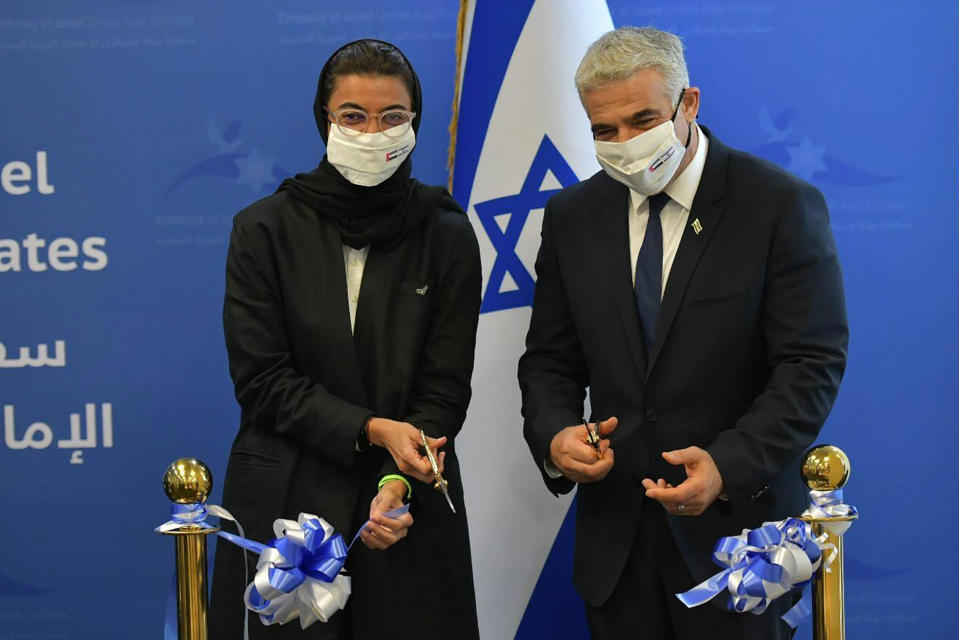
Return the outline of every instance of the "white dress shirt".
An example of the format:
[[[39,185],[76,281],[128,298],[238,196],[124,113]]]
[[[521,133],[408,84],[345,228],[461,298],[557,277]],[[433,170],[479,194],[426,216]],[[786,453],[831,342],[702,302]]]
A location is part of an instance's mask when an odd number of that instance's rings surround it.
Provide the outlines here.
[[[356,249],[344,244],[343,249],[346,276],[347,292],[351,326],[351,332],[354,330],[356,313],[365,265],[369,250],[369,245],[360,249]]]
[[[369,250],[369,245],[360,249],[356,249],[344,244],[343,249],[347,289],[347,299],[351,324],[351,334],[354,330],[356,313],[365,265]],[[361,451],[359,443],[355,443],[355,451]]]
[[[668,277],[685,228],[687,224],[690,210],[701,179],[708,147],[708,140],[697,124],[698,138],[698,147],[690,163],[664,191],[671,198],[661,211],[660,218],[662,226],[663,247],[662,296],[665,291]],[[634,284],[637,258],[644,239],[649,217],[648,197],[630,189],[630,209],[628,221],[631,270]]]
[[[664,206],[660,214],[663,240],[663,265],[661,298],[665,290],[668,277],[688,220],[689,213],[702,176],[709,141],[697,124],[698,146],[690,163],[664,191],[671,198]],[[630,208],[628,220],[630,258],[632,275],[634,284],[637,258],[644,239],[649,217],[648,197],[630,189]],[[544,462],[544,469],[550,478],[559,478],[563,474],[548,458]]]

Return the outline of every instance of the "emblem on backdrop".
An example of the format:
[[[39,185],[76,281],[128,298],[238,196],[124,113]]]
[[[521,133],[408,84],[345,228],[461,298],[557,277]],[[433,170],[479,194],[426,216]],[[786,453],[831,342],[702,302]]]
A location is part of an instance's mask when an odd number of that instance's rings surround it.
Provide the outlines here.
[[[181,172],[168,188],[162,197],[163,201],[173,192],[184,184],[200,178],[207,177],[230,179],[249,188],[254,195],[265,195],[277,187],[290,173],[277,165],[275,159],[264,154],[256,146],[248,147],[240,136],[242,125],[241,120],[234,120],[224,128],[220,127],[215,118],[211,117],[208,121],[205,130],[207,139],[212,149],[213,154],[197,162]]]

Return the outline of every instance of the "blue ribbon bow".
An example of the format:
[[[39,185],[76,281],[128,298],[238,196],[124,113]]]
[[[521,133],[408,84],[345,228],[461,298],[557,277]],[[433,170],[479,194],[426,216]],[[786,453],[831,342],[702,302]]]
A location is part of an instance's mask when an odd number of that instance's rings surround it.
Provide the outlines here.
[[[300,513],[297,521],[279,519],[274,522],[275,538],[268,546],[246,540],[230,540],[236,544],[259,553],[255,577],[245,590],[244,601],[249,609],[259,614],[263,625],[281,624],[298,619],[304,629],[317,620],[324,622],[334,613],[344,607],[351,591],[350,578],[340,574],[347,556],[347,547],[341,535],[333,533],[333,528],[323,519],[311,514]]]
[[[744,529],[740,535],[720,538],[713,550],[713,562],[725,569],[685,593],[676,594],[678,599],[690,608],[706,603],[723,591],[729,591],[728,609],[738,612],[750,612],[757,615],[765,612],[771,602],[787,593],[805,589],[817,570],[828,570],[835,557],[835,550],[824,558],[823,552],[832,548],[825,533],[819,537],[813,536],[811,525],[798,518],[791,518],[777,522],[767,522],[757,529]],[[855,515],[855,508],[844,504],[841,490],[827,492],[811,491],[812,504],[804,514],[820,518]],[[811,608],[807,591],[799,602],[781,617],[793,629],[810,614]],[[845,522],[838,526],[829,526],[830,530],[841,536],[850,523]]]
[[[236,523],[240,535],[217,530],[217,536],[259,555],[254,578],[244,592],[244,601],[248,609],[257,613],[263,625],[282,624],[298,619],[304,629],[316,621],[326,622],[332,615],[344,607],[351,592],[350,577],[341,574],[349,549],[341,535],[333,533],[333,527],[323,519],[311,514],[301,513],[296,521],[281,519],[274,520],[274,539],[267,545],[246,538],[242,527],[229,512],[218,505],[194,504],[172,504],[171,520],[156,528],[157,532],[163,533],[194,525],[214,528],[206,519],[209,515]],[[175,608],[169,605],[175,601],[175,587],[171,587],[165,629],[165,639],[176,639]],[[410,511],[407,504],[383,514],[389,518],[397,518]],[[355,535],[353,542],[359,538],[360,532],[371,524],[368,520]],[[245,615],[244,638],[249,637]]]

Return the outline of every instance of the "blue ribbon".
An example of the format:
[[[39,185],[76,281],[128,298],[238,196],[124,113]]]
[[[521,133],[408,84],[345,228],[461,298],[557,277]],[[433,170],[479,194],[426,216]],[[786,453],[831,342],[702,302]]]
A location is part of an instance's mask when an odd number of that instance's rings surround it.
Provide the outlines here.
[[[755,529],[744,529],[740,535],[724,537],[717,542],[713,551],[713,562],[724,569],[685,593],[675,594],[689,608],[704,604],[723,591],[730,592],[726,608],[738,612],[763,613],[771,602],[787,593],[805,589],[817,570],[828,569],[835,556],[835,551],[825,558],[822,553],[833,545],[825,545],[827,535],[814,536],[810,525],[799,518],[791,518],[777,522],[767,522]],[[857,514],[855,508],[844,503],[841,489],[827,492],[811,491],[812,503],[804,514],[819,518],[832,518]],[[798,603],[783,615],[782,619],[793,628],[809,615],[811,608],[809,595],[807,591]],[[830,531],[840,536],[850,524],[844,519],[827,525]]]
[[[339,575],[346,559],[348,550],[342,536],[333,533],[332,527],[323,520],[310,514],[300,514],[297,522],[280,519],[274,522],[275,539],[260,552],[256,576],[247,588],[244,599],[249,609],[258,613],[263,624],[284,623],[298,618],[304,629],[317,620],[325,621],[334,613],[344,606],[350,593],[349,577]],[[237,541],[246,548],[250,541]]]
[[[364,523],[348,547],[341,535],[334,533],[332,527],[323,519],[310,514],[301,513],[296,521],[281,519],[274,521],[274,539],[267,545],[245,538],[242,527],[228,511],[219,506],[197,503],[171,505],[171,520],[156,528],[157,532],[167,532],[193,525],[213,528],[206,518],[212,516],[230,520],[237,524],[240,535],[217,530],[218,536],[240,547],[258,554],[257,571],[253,581],[247,587],[244,598],[247,608],[257,613],[263,625],[282,624],[299,618],[301,627],[305,628],[318,620],[325,622],[334,613],[344,607],[351,591],[350,578],[341,574],[349,550],[370,522]],[[164,632],[165,640],[177,640],[175,579],[169,596]],[[383,514],[389,518],[397,518],[410,511],[407,504]],[[245,622],[244,638],[248,637],[248,630]]]

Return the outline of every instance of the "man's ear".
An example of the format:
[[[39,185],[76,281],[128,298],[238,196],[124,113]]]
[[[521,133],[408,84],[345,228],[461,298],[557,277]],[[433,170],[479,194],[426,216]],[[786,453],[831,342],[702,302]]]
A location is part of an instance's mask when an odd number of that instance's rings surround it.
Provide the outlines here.
[[[693,122],[697,117],[700,105],[701,91],[696,87],[688,87],[683,96],[683,112],[685,117],[688,122]]]

